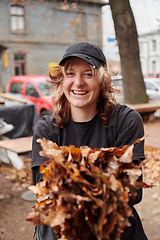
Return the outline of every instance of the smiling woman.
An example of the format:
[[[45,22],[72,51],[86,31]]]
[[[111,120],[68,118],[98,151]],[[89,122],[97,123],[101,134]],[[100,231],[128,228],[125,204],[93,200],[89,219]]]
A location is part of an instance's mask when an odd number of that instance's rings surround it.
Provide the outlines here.
[[[82,42],[71,46],[67,49],[58,66],[51,69],[49,75],[54,97],[54,107],[52,116],[43,116],[38,122],[34,130],[32,150],[32,168],[36,173],[37,182],[42,181],[42,175],[39,171],[39,166],[45,162],[46,158],[40,155],[41,148],[39,139],[45,138],[55,143],[59,146],[69,146],[73,145],[79,148],[83,146],[93,147],[98,149],[103,148],[116,147],[121,148],[125,145],[130,145],[138,139],[144,137],[144,132],[142,120],[139,114],[134,110],[124,105],[118,104],[113,94],[115,90],[110,76],[107,69],[107,65],[105,57],[102,51],[98,46],[86,42]],[[136,211],[134,205],[140,202],[142,197],[142,189],[136,190],[136,197],[128,202],[133,211],[133,217],[129,218],[131,226],[126,228],[123,233],[119,233],[121,240],[148,240],[143,230],[142,224]],[[52,228],[46,225],[42,226],[38,224],[36,228],[36,234],[37,240],[57,239]],[[133,156],[133,160],[136,165],[145,158],[144,153],[144,140],[134,145]],[[72,237],[75,240],[81,238]],[[106,239],[115,239],[112,235],[111,238]],[[65,181],[65,178],[58,181]],[[92,238],[85,238],[88,240]]]
[[[79,58],[73,57],[70,61],[65,70],[64,80],[63,81],[63,91],[67,99],[69,103],[70,101],[72,119],[75,121],[88,121],[92,119],[95,115],[96,113],[97,104],[97,100],[99,95],[100,87],[100,81],[98,77],[94,72],[89,64],[83,60]],[[82,118],[79,118],[79,113],[77,116],[77,114],[80,110]]]

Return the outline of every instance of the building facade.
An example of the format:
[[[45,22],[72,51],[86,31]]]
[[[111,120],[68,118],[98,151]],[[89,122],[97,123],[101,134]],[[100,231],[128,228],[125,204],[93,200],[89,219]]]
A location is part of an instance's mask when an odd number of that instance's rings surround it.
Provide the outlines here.
[[[58,63],[67,47],[72,44],[83,41],[87,41],[102,47],[102,14],[101,9],[105,2],[94,0],[78,1],[77,5],[75,1],[67,1],[66,3],[55,0],[50,1],[50,0],[42,2],[33,0],[29,3],[26,1],[16,5],[13,0],[1,0],[0,3],[0,84],[1,90],[5,91],[8,82],[11,77],[15,75],[46,74],[48,71],[49,66],[53,65]]]
[[[147,34],[140,35],[139,38],[140,54],[140,58],[142,69],[143,75],[146,76],[160,76],[160,33],[159,31],[155,31]]]

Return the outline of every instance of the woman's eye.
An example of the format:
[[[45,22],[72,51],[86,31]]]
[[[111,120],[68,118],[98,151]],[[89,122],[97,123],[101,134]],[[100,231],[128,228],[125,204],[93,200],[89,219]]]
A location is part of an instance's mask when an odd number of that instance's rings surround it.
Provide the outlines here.
[[[86,73],[85,76],[88,77],[92,77],[93,76],[92,73]]]
[[[72,76],[75,75],[71,72],[67,72],[66,75],[68,76]]]

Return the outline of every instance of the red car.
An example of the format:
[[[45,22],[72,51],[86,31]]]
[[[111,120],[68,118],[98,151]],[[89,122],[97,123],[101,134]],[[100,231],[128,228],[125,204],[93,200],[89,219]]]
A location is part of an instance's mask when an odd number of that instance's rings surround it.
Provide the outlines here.
[[[24,75],[20,76],[15,76],[10,79],[7,88],[7,92],[10,93],[16,93],[20,94],[25,98],[33,102],[37,110],[38,115],[41,116],[42,116],[52,110],[52,104],[53,102],[52,97],[50,94],[49,88],[49,84],[47,81],[47,76],[45,75]]]

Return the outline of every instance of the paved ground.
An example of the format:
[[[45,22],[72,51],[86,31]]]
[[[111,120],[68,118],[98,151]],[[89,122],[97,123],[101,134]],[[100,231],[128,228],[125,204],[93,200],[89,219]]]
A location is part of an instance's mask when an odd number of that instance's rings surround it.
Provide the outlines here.
[[[145,123],[144,126],[146,136],[145,143],[146,145],[158,148],[160,148],[160,117],[156,118],[153,122],[149,123]]]

